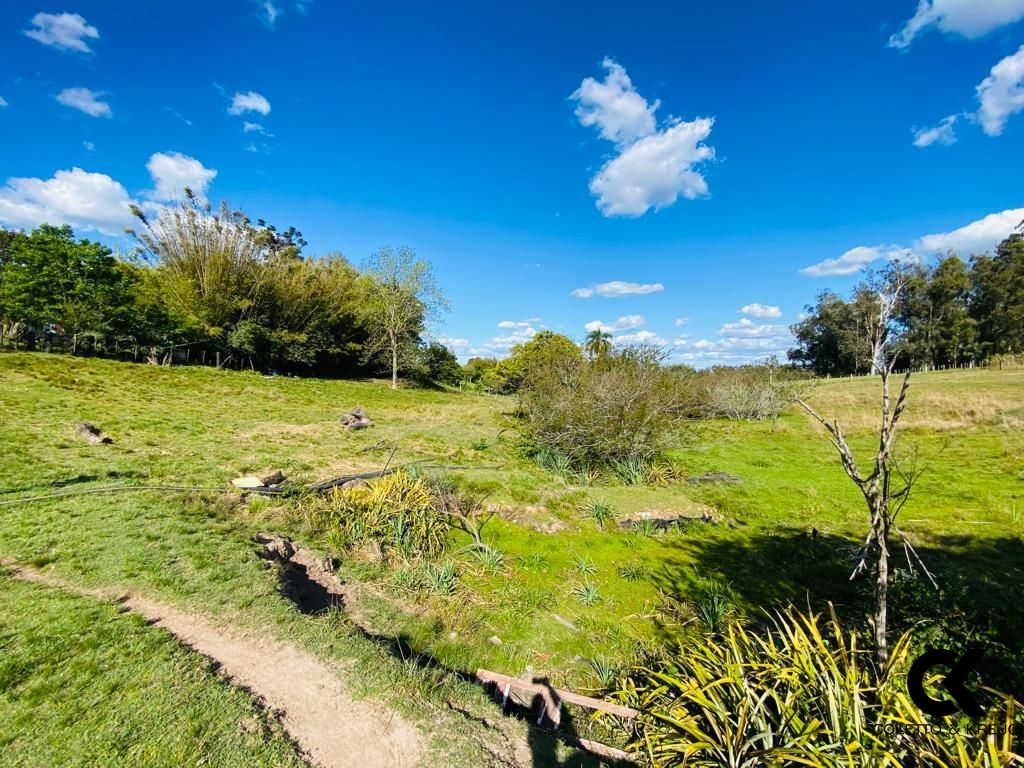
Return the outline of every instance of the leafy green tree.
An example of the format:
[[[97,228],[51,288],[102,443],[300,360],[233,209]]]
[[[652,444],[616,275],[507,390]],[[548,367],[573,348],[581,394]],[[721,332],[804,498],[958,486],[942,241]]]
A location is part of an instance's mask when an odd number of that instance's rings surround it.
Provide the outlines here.
[[[475,383],[481,382],[487,374],[490,371],[496,367],[498,361],[494,358],[473,357],[469,359],[463,367],[464,377],[469,381]]]
[[[419,340],[428,320],[435,318],[449,306],[438,286],[430,263],[416,258],[415,250],[403,246],[396,252],[388,248],[379,249],[366,264],[364,279],[365,296],[364,310],[369,336],[365,350],[368,360],[378,356],[386,356],[390,363],[392,389],[396,389],[400,366],[414,363]]]
[[[457,385],[464,379],[464,371],[453,352],[436,340],[421,347],[420,352],[420,359],[416,377],[422,384],[443,384],[452,386]]]
[[[806,316],[790,327],[798,346],[787,354],[789,359],[819,375],[826,376],[846,375],[864,370],[863,347],[857,334],[857,315],[854,306],[830,291],[819,293],[816,305],[808,305],[805,309]]]
[[[129,302],[130,273],[122,267],[109,248],[86,240],[76,241],[71,228],[42,225],[30,234],[4,237],[2,276],[0,280],[0,313],[6,326],[17,322],[31,329],[30,344],[34,344],[34,334],[49,325],[57,325],[67,334],[84,332],[107,333],[119,331],[125,319],[122,310]]]
[[[484,384],[487,388],[500,393],[508,394],[518,391],[528,380],[549,370],[563,368],[583,362],[581,349],[569,338],[561,334],[546,330],[538,333],[529,341],[512,347],[510,356],[499,362],[485,377]]]
[[[969,310],[977,325],[980,342],[985,355],[1021,353],[1024,349],[1024,235],[1015,233],[1000,243],[994,256],[974,256],[971,261],[971,277],[972,283]]]

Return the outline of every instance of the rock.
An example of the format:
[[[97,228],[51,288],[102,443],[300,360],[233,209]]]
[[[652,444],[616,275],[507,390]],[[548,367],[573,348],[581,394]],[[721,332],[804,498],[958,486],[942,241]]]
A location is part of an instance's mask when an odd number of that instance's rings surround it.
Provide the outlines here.
[[[256,488],[281,485],[287,479],[283,472],[279,470],[264,473],[238,477],[231,481],[234,486],[241,488]]]
[[[492,635],[489,639],[490,643],[496,646],[503,645],[501,640],[497,635]]]
[[[458,633],[454,631],[450,631],[447,636],[450,641],[454,641],[458,639]]]
[[[283,537],[272,534],[261,534],[256,537],[257,542],[264,545],[267,557],[284,560],[290,560],[297,551],[291,541]]]
[[[348,430],[355,430],[364,429],[373,426],[373,422],[369,418],[365,410],[360,406],[356,406],[340,418],[340,424]]]
[[[104,434],[99,428],[88,422],[81,422],[77,427],[77,434],[84,440],[89,443],[94,445],[103,444],[109,444],[113,442],[112,438]]]

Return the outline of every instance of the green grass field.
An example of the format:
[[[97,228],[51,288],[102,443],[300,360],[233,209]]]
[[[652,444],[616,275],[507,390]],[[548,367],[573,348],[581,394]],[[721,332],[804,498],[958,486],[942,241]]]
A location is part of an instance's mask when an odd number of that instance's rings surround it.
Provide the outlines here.
[[[483,695],[444,672],[486,668],[517,675],[528,667],[570,688],[601,691],[603,674],[695,624],[693,594],[707,577],[729,584],[737,609],[755,616],[760,605],[832,601],[853,617],[863,614],[867,584],[847,580],[852,567],[842,552],[865,536],[866,512],[821,429],[795,409],[784,415],[775,434],[765,422],[699,422],[680,435],[671,457],[690,477],[720,470],[742,478],[735,485],[674,483],[667,487],[575,486],[519,457],[513,431],[499,435],[512,402],[504,398],[414,389],[392,392],[379,382],[304,380],[198,368],[163,368],[35,354],[2,354],[0,358],[0,557],[39,567],[82,585],[126,587],[255,630],[289,638],[326,658],[348,662],[355,691],[399,703],[411,717],[429,720],[446,763],[473,765],[472,728],[435,728],[446,701],[486,712]],[[270,721],[253,732],[238,729],[254,706],[167,639],[103,604],[5,580],[0,591],[0,651],[14,661],[0,664],[0,743],[17,745],[25,764],[84,764],[105,751],[135,764],[193,763],[192,755],[208,749],[218,765],[287,764],[296,754]],[[940,597],[907,579],[895,590],[895,623],[958,617],[1019,653],[1024,617],[1018,598],[1024,584],[1024,370],[919,374],[914,382],[899,451],[925,471],[898,522],[943,588]],[[456,532],[449,551],[459,575],[453,595],[440,595],[412,586],[411,568],[353,556],[340,561],[342,578],[360,584],[360,630],[344,616],[304,617],[279,595],[275,573],[256,556],[253,534],[267,529],[310,541],[288,504],[260,499],[242,503],[236,494],[142,492],[114,495],[78,495],[27,504],[6,504],[21,497],[123,484],[169,484],[228,489],[231,477],[277,467],[301,483],[383,466],[390,454],[395,465],[417,462],[471,467],[450,473],[461,486],[500,510],[483,535],[505,558],[495,571],[470,557]],[[857,451],[871,451],[877,381],[864,379],[820,382],[808,398],[822,413],[841,418]],[[70,719],[89,699],[71,694],[90,685],[128,688],[123,704],[90,708],[95,737],[65,747],[29,733],[26,718],[53,725]],[[618,518],[711,514],[717,523],[693,522],[656,535],[601,528],[584,513],[594,500],[608,504]],[[112,445],[86,446],[73,431],[81,419],[96,423],[116,440]],[[367,409],[376,427],[348,434],[337,418],[357,403]],[[425,669],[392,658],[395,637],[407,648],[435,659],[443,669]],[[161,693],[141,709],[129,706],[136,676]],[[181,739],[149,737],[168,716],[180,724]],[[130,663],[100,663],[130,653]]]

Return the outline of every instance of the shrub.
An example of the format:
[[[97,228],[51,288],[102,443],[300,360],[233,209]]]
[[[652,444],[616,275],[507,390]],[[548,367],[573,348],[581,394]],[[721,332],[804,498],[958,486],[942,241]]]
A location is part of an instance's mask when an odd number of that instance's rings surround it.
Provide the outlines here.
[[[448,529],[447,516],[436,507],[433,497],[425,481],[403,472],[397,472],[365,484],[336,489],[324,497],[310,497],[303,501],[305,521],[314,530],[326,534],[329,540],[345,546],[369,540],[378,543],[383,551],[392,550],[406,558],[436,556],[444,549]]]
[[[556,358],[524,378],[519,394],[519,411],[525,451],[532,455],[542,455],[550,465],[557,455],[570,469],[607,467],[617,470],[623,462],[643,467],[641,482],[646,482],[650,460],[660,452],[667,437],[680,422],[682,415],[677,398],[674,374],[661,367],[661,352],[654,348],[638,347],[625,349],[588,363],[577,357]]]
[[[635,668],[625,679],[616,697],[640,711],[631,745],[655,766],[728,766],[738,768],[783,765],[859,768],[914,765],[973,768],[1018,764],[1009,738],[960,733],[947,727],[931,728],[901,689],[911,646],[909,633],[894,646],[888,667],[880,674],[863,651],[857,649],[855,635],[842,632],[835,614],[823,627],[818,616],[790,609],[773,616],[769,633],[759,634],[733,622],[722,635],[709,634],[682,647],[671,658],[652,666]],[[999,693],[987,720],[997,731],[1020,726],[1019,703]]]

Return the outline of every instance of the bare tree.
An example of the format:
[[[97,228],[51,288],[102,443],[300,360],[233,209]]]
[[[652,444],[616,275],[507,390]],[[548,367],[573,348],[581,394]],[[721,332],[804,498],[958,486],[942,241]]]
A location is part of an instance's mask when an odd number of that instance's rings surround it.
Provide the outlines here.
[[[438,286],[429,262],[416,259],[414,249],[402,247],[396,253],[389,248],[380,248],[366,264],[367,286],[366,316],[370,327],[370,338],[366,347],[368,356],[386,354],[391,361],[392,389],[397,389],[399,365],[410,356],[427,321],[449,307]]]
[[[874,300],[866,314],[865,328],[872,366],[881,378],[880,422],[878,447],[872,460],[871,472],[863,474],[837,420],[828,421],[800,398],[795,400],[829,432],[846,473],[861,491],[869,510],[870,528],[851,579],[869,569],[871,559],[876,567],[873,627],[878,662],[884,666],[888,658],[887,631],[887,617],[890,555],[889,540],[898,513],[907,500],[916,475],[903,469],[892,453],[899,420],[905,409],[910,381],[909,366],[894,402],[890,390],[893,373],[897,358],[893,350],[895,315],[907,281],[906,273],[897,266],[887,272],[882,279],[874,284]],[[913,549],[904,535],[904,546],[909,561]]]

